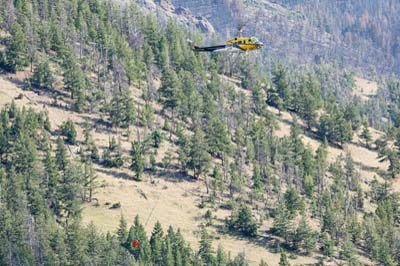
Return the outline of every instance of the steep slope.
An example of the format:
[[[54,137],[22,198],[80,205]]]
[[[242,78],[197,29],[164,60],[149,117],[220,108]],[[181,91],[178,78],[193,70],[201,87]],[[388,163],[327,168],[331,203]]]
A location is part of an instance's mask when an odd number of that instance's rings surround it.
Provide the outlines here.
[[[83,204],[83,224],[87,225],[93,222],[103,233],[111,232],[115,234],[122,214],[129,223],[137,214],[141,217],[148,235],[150,235],[155,224],[158,220],[165,230],[170,226],[180,229],[183,235],[190,245],[197,250],[199,243],[201,226],[205,224],[204,215],[207,209],[201,209],[197,207],[207,195],[203,183],[189,180],[177,181],[173,176],[163,175],[161,171],[159,176],[146,175],[143,182],[132,181],[133,172],[127,169],[111,169],[98,166],[95,168],[99,186],[95,193],[93,202]],[[18,107],[32,108],[37,111],[47,111],[52,125],[55,129],[69,119],[77,124],[78,140],[83,140],[83,122],[87,119],[98,120],[98,115],[79,114],[64,110],[62,107],[52,105],[52,99],[46,95],[40,95],[34,92],[23,90],[15,84],[20,84],[28,72],[20,72],[15,75],[0,75],[0,109],[14,101]],[[271,240],[268,235],[260,235],[259,239],[249,240],[234,237],[221,233],[216,229],[223,225],[223,220],[228,217],[230,212],[226,210],[216,210],[215,215],[215,228],[209,228],[213,236],[212,242],[215,249],[220,245],[234,256],[244,251],[251,266],[257,266],[262,258],[273,265],[277,265],[281,255],[270,251]],[[105,148],[111,136],[120,137],[123,149],[128,150],[130,142],[112,130],[97,130],[93,135],[97,146]],[[299,256],[291,262],[296,264],[315,263],[316,259],[311,257]],[[164,142],[157,157],[157,161],[161,161],[165,152],[172,147],[170,143]],[[79,147],[69,145],[69,155],[73,158],[78,156]],[[113,203],[121,203],[121,209],[109,209]],[[272,224],[268,224],[264,229],[268,229]],[[67,105],[61,101],[60,106]],[[20,100],[18,95],[23,95]]]
[[[228,1],[224,0],[212,1],[208,0],[198,1],[187,1],[173,0],[173,5],[189,8],[194,14],[204,16],[211,22],[224,39],[236,35],[236,29],[239,24],[245,24],[244,34],[256,35],[264,41],[268,50],[268,55],[301,64],[308,63],[333,62],[342,67],[360,68],[365,74],[373,75],[374,71],[387,74],[399,73],[399,22],[396,13],[399,8],[398,2],[392,0],[352,2],[346,1],[288,1],[284,0],[272,1],[263,0],[249,1]]]
[[[236,255],[232,265],[242,265],[244,252],[253,266],[262,258],[275,264],[288,253],[289,259],[297,264],[314,263],[321,259],[332,263],[367,264],[400,262],[400,246],[385,244],[399,242],[400,228],[397,222],[400,218],[399,196],[390,186],[399,176],[400,127],[399,82],[394,77],[377,85],[329,65],[301,66],[273,64],[267,72],[257,60],[257,54],[196,54],[186,42],[187,36],[201,38],[175,20],[166,20],[180,9],[164,1],[157,1],[164,13],[153,16],[134,5],[92,0],[88,2],[62,2],[55,6],[15,1],[15,16],[3,8],[4,21],[0,21],[10,34],[0,38],[5,47],[0,55],[2,104],[16,102],[0,113],[0,165],[1,197],[21,186],[21,197],[7,197],[7,204],[0,207],[23,213],[27,225],[37,216],[52,217],[54,230],[61,231],[73,255],[79,237],[80,210],[83,206],[83,222],[93,231],[92,221],[104,231],[110,230],[104,246],[115,243],[116,249],[142,262],[181,266],[179,252],[185,251],[186,265],[211,265],[217,258],[210,246],[210,240]],[[184,249],[181,237],[160,238],[161,230],[154,224],[158,219],[165,229],[170,225],[181,227],[182,233],[197,250]],[[9,239],[12,226],[0,226],[0,238],[10,245],[0,253],[9,255],[17,238]],[[145,232],[154,240],[136,249],[131,247],[132,240],[139,237],[146,241]],[[283,16],[292,15],[281,5],[263,2]],[[144,227],[136,220],[128,232],[120,214],[131,222],[138,213]],[[40,250],[41,242],[27,240],[25,250]],[[49,111],[37,115],[26,108],[19,112],[17,106]],[[369,127],[371,123],[387,130],[384,134]],[[235,1],[225,1],[225,7],[239,8]],[[367,113],[377,109],[375,120]],[[25,174],[15,176],[13,168]],[[33,13],[36,23],[29,24]],[[292,22],[303,18],[294,15]],[[29,230],[31,238],[38,232]],[[36,129],[40,130],[40,138],[36,137]],[[385,128],[392,122],[396,127]],[[17,251],[15,257],[26,253]],[[18,233],[25,232],[20,225]]]
[[[93,203],[87,203],[83,205],[83,220],[84,224],[94,223],[103,232],[115,232],[122,214],[130,222],[137,214],[142,217],[147,232],[149,235],[156,221],[160,221],[165,229],[171,225],[177,228],[181,228],[182,234],[193,247],[197,248],[200,235],[200,226],[205,223],[204,216],[206,209],[197,209],[203,197],[207,196],[204,185],[200,182],[190,181],[177,181],[171,177],[161,175],[157,177],[146,176],[145,181],[139,182],[128,180],[134,174],[126,169],[109,169],[97,165],[95,169],[98,177],[99,187],[94,195],[95,199]],[[17,86],[28,73],[20,72],[15,75],[0,76],[1,96],[0,108],[8,104],[19,95],[23,95],[22,99],[15,99],[17,106],[31,107],[37,110],[47,110],[53,126],[58,127],[69,118],[78,124],[78,140],[82,140],[82,125],[84,120],[89,118],[95,120],[100,118],[96,115],[80,114],[66,111],[51,104],[52,100],[46,94],[40,95],[34,92],[24,91]],[[226,251],[231,252],[235,256],[241,252],[245,252],[251,265],[257,266],[261,258],[273,265],[277,265],[279,261],[279,254],[271,253],[271,245],[274,239],[268,234],[260,234],[257,240],[248,240],[221,234],[215,229],[211,229],[211,232],[215,232],[213,242],[215,249],[220,243]],[[344,151],[333,147],[329,147],[329,161],[334,162],[338,156],[343,155],[345,151],[349,151],[355,161],[359,164],[358,169],[364,184],[363,188],[368,193],[373,176],[377,175],[376,171],[387,169],[387,164],[377,162],[377,154],[360,146],[357,138],[353,143],[348,145]],[[284,111],[280,116],[279,129],[276,133],[279,137],[289,136],[290,132],[290,126],[293,121],[291,116]],[[95,142],[102,147],[106,146],[110,136],[119,136],[116,132],[108,130],[104,131],[100,129],[93,134]],[[223,210],[218,210],[214,212],[216,228],[229,216],[229,211]],[[300,256],[290,261],[296,265],[301,264],[316,263],[316,258]],[[315,150],[319,146],[320,142],[304,134],[301,139]],[[161,161],[166,151],[174,147],[170,143],[164,142],[157,156],[157,161]],[[237,90],[247,94],[247,91],[237,87],[235,82],[231,82],[229,78],[222,76],[230,85],[235,86]],[[123,149],[129,149],[129,141],[122,137],[122,145]],[[77,156],[77,147],[70,146],[71,157]],[[122,205],[120,209],[110,209],[110,205],[118,202]],[[263,225],[262,231],[269,230],[272,225],[271,221]],[[374,140],[382,133],[374,131]],[[369,262],[365,258],[359,257],[362,261]],[[277,109],[271,108],[271,111],[277,113]],[[373,211],[373,206],[365,208]],[[141,101],[138,94],[136,101]]]

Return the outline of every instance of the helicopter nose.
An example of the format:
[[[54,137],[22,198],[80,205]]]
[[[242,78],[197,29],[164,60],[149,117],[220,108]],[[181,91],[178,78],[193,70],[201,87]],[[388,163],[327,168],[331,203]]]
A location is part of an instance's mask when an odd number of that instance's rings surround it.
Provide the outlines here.
[[[258,49],[263,48],[264,44],[262,42],[258,42],[256,45],[256,46]]]

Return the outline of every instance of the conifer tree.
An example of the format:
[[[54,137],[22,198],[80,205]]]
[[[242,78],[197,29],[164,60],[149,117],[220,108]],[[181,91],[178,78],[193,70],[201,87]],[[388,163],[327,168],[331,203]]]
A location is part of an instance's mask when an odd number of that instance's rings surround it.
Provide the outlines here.
[[[84,163],[83,184],[83,200],[86,201],[91,202],[96,189],[98,185],[96,181],[97,180],[97,176],[94,169],[93,170],[93,165],[91,160],[86,160]]]
[[[138,215],[136,215],[134,220],[134,224],[131,226],[129,231],[127,240],[125,245],[138,262],[143,264],[150,263],[151,259],[151,250],[150,245],[148,242],[146,234],[144,227],[141,223]],[[139,247],[135,248],[131,245],[134,240],[135,240],[139,241],[140,245]]]
[[[199,251],[199,255],[204,263],[207,265],[213,265],[215,261],[214,252],[212,248],[212,243],[210,235],[207,232],[205,228],[203,228],[201,232],[201,237]]]
[[[52,89],[55,81],[55,79],[51,70],[49,64],[48,60],[43,60],[43,61],[39,63],[35,66],[32,78],[32,84],[37,87],[40,88],[48,89]]]
[[[290,266],[290,264],[287,258],[287,256],[284,250],[282,248],[280,252],[280,257],[279,266]]]
[[[151,137],[153,141],[153,144],[154,148],[158,149],[159,148],[162,141],[162,135],[158,128],[156,129],[152,132]]]
[[[308,224],[304,216],[303,216],[296,230],[293,242],[296,249],[303,249],[308,254],[312,252],[314,248],[316,241],[316,235],[312,230]]]
[[[255,237],[257,234],[258,225],[257,225],[252,216],[251,211],[249,207],[245,205],[241,205],[237,212],[232,213],[231,217],[227,220],[227,224],[229,229],[233,232],[238,232],[244,235],[245,236],[251,237]]]
[[[290,242],[292,238],[294,228],[290,213],[284,204],[281,203],[277,206],[273,224],[273,227],[277,235],[282,237],[286,240],[284,241]]]
[[[59,215],[58,195],[56,194],[60,176],[58,172],[56,162],[51,153],[51,147],[49,144],[46,150],[46,154],[44,160],[43,160],[45,168],[46,173],[44,178],[42,184],[49,207],[54,211],[56,215]]]
[[[168,69],[169,69],[170,61],[169,52],[169,48],[168,41],[165,35],[166,34],[162,34],[158,42],[158,49],[157,58],[158,66],[164,71]]]
[[[63,79],[65,88],[71,92],[71,98],[75,101],[73,106],[75,111],[79,112],[83,111],[84,104],[85,88],[86,83],[85,78],[80,67],[77,62],[74,54],[72,48],[68,47],[68,48],[64,50],[63,59],[64,64],[63,65],[64,72],[63,73]]]
[[[307,78],[303,77],[301,82],[300,87],[299,95],[296,100],[298,101],[298,110],[299,114],[306,122],[308,129],[311,129],[316,122],[317,114],[316,112],[320,105],[320,95],[318,86],[317,82],[314,77],[310,75]]]
[[[125,219],[123,215],[121,214],[120,218],[119,225],[117,232],[117,236],[120,243],[123,244],[124,244],[127,239],[128,233],[127,228],[127,224]]]
[[[118,144],[113,135],[110,142],[109,143],[109,147],[103,151],[103,165],[107,167],[116,167],[118,168],[122,166],[124,162],[123,157],[121,150],[120,142],[118,142]]]
[[[221,245],[218,245],[216,257],[216,266],[227,266],[227,262],[228,260],[226,255]]]
[[[129,127],[131,125],[135,122],[136,116],[136,111],[133,104],[133,101],[128,91],[124,90],[120,92],[117,92],[111,100],[109,111],[111,122],[114,126],[125,128]]]
[[[174,266],[174,259],[172,251],[172,246],[171,242],[169,238],[168,238],[164,241],[163,250],[163,265],[168,266]]]
[[[370,131],[368,127],[368,123],[365,121],[363,124],[363,128],[360,136],[365,142],[366,147],[369,148],[369,143],[370,143],[372,139]]]
[[[69,263],[76,265],[78,265],[83,261],[87,260],[87,258],[84,249],[85,248],[84,241],[84,236],[80,231],[79,219],[72,219],[72,221],[66,225],[66,241],[68,250],[68,254],[70,255],[69,259]]]
[[[58,189],[57,193],[59,197],[63,217],[66,218],[67,222],[71,218],[75,217],[80,214],[81,210],[78,199],[79,187],[80,186],[79,181],[81,173],[76,165],[70,163],[67,166],[62,175]]]
[[[189,145],[189,150],[187,166],[188,168],[193,170],[193,177],[197,178],[208,170],[208,167],[211,159],[209,154],[207,151],[207,146],[205,140],[204,133],[199,129],[197,129],[191,139]]]
[[[18,22],[14,22],[12,26],[11,33],[11,39],[8,47],[6,53],[6,65],[8,70],[15,73],[17,70],[21,70],[23,67],[28,65],[27,54],[27,43],[26,36],[21,26]]]
[[[206,136],[207,145],[210,153],[215,155],[219,158],[223,159],[224,154],[229,153],[230,147],[231,142],[229,136],[228,131],[226,127],[218,116],[213,116],[210,120],[205,132]]]
[[[269,93],[267,101],[271,104],[276,107],[280,110],[282,110],[282,107],[287,108],[290,106],[290,90],[289,83],[287,79],[287,75],[286,70],[285,70],[283,65],[276,65],[273,71],[273,76],[272,80],[273,84],[273,87]]]
[[[174,115],[174,110],[178,107],[180,99],[180,84],[177,76],[174,70],[170,68],[166,69],[165,69],[162,75],[161,82],[161,86],[159,90],[161,97],[161,101],[163,104],[163,109],[170,109],[172,112],[172,119]]]
[[[356,252],[354,244],[352,243],[348,237],[346,237],[344,242],[342,244],[340,254],[342,258],[348,262],[350,266],[354,266],[358,265],[358,262],[356,258]]]
[[[62,136],[63,134],[66,138],[66,140],[69,144],[73,145],[76,144],[77,131],[76,131],[74,122],[70,119],[68,120],[62,124],[61,128]]]
[[[333,256],[334,252],[334,242],[326,232],[322,234],[322,252],[325,256],[329,257]]]
[[[293,218],[296,213],[296,212],[303,209],[304,208],[304,204],[300,196],[295,188],[291,187],[285,192],[284,196],[285,204],[287,209]]]
[[[132,147],[130,153],[132,162],[130,167],[135,173],[135,178],[140,181],[144,170],[144,160],[143,155],[144,151],[143,144],[142,144],[137,141],[132,142]]]
[[[153,265],[162,265],[163,259],[165,255],[163,252],[163,236],[164,234],[160,223],[157,221],[152,232],[151,239],[150,237],[150,242],[152,258]]]
[[[56,145],[57,143],[56,152],[56,164],[59,170],[63,172],[66,170],[68,163],[68,159],[67,150],[65,145],[63,139],[59,137],[57,140]]]

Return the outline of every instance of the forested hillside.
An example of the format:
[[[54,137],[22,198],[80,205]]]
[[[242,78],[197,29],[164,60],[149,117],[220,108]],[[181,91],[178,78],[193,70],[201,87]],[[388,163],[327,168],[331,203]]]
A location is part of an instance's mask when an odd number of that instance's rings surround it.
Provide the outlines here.
[[[304,0],[261,0],[229,1],[225,0],[211,1],[206,0],[190,1],[173,0],[174,6],[181,6],[189,8],[195,14],[205,16],[223,36],[222,40],[236,34],[238,25],[245,25],[244,32],[251,35],[258,35],[268,48],[268,55],[296,63],[305,63],[334,62],[341,67],[348,67],[357,68],[365,74],[372,75],[376,73],[389,75],[393,73],[399,74],[400,21],[397,14],[400,7],[399,1],[393,0],[366,0],[358,1]]]
[[[377,83],[359,78],[353,71],[339,69],[333,64],[301,65],[275,62],[265,66],[260,64],[263,54],[196,54],[185,39],[201,40],[199,33],[189,30],[174,20],[147,13],[133,3],[123,4],[99,0],[15,0],[0,0],[0,243],[0,265],[161,265],[165,266],[200,265],[224,266],[259,265],[398,265],[400,261],[400,207],[398,182],[400,171],[400,82],[395,76],[377,79]],[[360,83],[376,84],[369,90]],[[137,248],[131,245],[133,239],[141,243]]]

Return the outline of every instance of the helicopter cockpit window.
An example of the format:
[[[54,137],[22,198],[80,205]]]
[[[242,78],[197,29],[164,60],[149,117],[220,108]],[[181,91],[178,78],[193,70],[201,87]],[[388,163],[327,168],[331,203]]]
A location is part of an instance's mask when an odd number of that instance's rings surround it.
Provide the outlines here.
[[[251,41],[255,43],[259,42],[257,38],[256,37],[252,37],[251,40]]]

